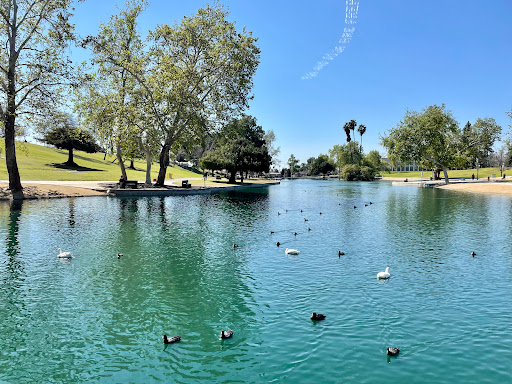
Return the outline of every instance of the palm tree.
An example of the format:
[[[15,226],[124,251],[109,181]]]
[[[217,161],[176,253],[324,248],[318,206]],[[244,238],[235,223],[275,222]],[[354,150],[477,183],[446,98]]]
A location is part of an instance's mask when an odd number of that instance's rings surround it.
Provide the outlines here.
[[[349,125],[350,123],[350,129],[352,130],[353,136],[353,140],[355,140],[355,129],[357,125],[357,123],[354,119],[350,120]]]
[[[361,149],[361,153],[362,151],[362,136],[365,134],[366,130],[366,126],[362,124],[360,124],[357,130],[358,130],[358,133],[360,133],[361,141],[361,145],[360,143]]]
[[[344,124],[344,130],[347,136],[347,143],[349,143],[349,147],[350,147],[350,143],[352,140],[351,136],[350,135],[350,130],[354,131],[357,124],[355,120],[350,120],[350,121]],[[350,153],[351,159],[351,163],[353,163],[353,158],[352,149]]]

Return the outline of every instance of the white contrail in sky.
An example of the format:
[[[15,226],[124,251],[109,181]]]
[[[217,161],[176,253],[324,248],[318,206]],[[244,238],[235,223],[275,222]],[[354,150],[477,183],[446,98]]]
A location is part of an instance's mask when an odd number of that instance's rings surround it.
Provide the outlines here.
[[[307,80],[315,78],[321,70],[345,50],[346,46],[350,43],[355,30],[355,25],[357,21],[357,16],[359,5],[359,0],[346,0],[346,10],[345,25],[343,33],[336,46],[329,52],[323,55],[321,60],[316,63],[312,71],[306,74],[301,77],[302,80]]]

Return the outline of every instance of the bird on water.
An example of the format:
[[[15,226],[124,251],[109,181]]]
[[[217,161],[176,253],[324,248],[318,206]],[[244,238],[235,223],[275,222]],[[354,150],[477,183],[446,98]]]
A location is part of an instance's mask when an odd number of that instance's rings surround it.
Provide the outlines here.
[[[181,340],[181,336],[173,336],[169,338],[168,339],[167,335],[163,335],[163,340],[164,344],[170,344],[178,342]]]
[[[396,356],[398,355],[400,351],[399,348],[393,347],[387,347],[387,349],[386,354],[390,356]]]
[[[232,337],[233,335],[233,331],[231,330],[226,330],[228,331],[221,330],[221,333],[220,338],[223,339],[227,339]]]
[[[313,312],[311,316],[310,317],[311,320],[317,321],[324,320],[326,317],[326,315],[318,313]]]

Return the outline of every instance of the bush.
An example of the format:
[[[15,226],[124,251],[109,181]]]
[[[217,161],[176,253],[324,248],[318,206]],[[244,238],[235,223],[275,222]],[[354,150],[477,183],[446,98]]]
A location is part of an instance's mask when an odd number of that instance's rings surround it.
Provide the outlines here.
[[[371,181],[375,179],[375,171],[373,168],[366,166],[361,167],[357,165],[350,164],[346,165],[342,168],[341,175],[342,178],[348,181]]]

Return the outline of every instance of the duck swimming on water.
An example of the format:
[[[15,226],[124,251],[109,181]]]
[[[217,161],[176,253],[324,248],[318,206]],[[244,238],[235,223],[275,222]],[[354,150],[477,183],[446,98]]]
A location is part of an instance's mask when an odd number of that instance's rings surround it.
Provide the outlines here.
[[[324,320],[326,317],[326,315],[318,313],[313,312],[311,316],[310,317],[311,320],[317,321]]]
[[[233,335],[233,331],[231,330],[226,330],[228,331],[221,330],[221,333],[220,338],[223,339],[227,339],[232,337]]]
[[[389,279],[390,277],[389,268],[388,266],[384,272],[380,272],[377,274],[377,278],[380,279]]]
[[[181,336],[175,336],[168,338],[167,335],[163,335],[163,340],[164,344],[169,344],[179,342],[181,340]]]
[[[390,356],[396,356],[398,355],[400,351],[399,348],[393,347],[387,347],[387,349],[386,354]]]
[[[70,252],[62,252],[61,248],[59,248],[56,250],[58,253],[57,257],[60,258],[65,258],[69,259],[73,257]]]

